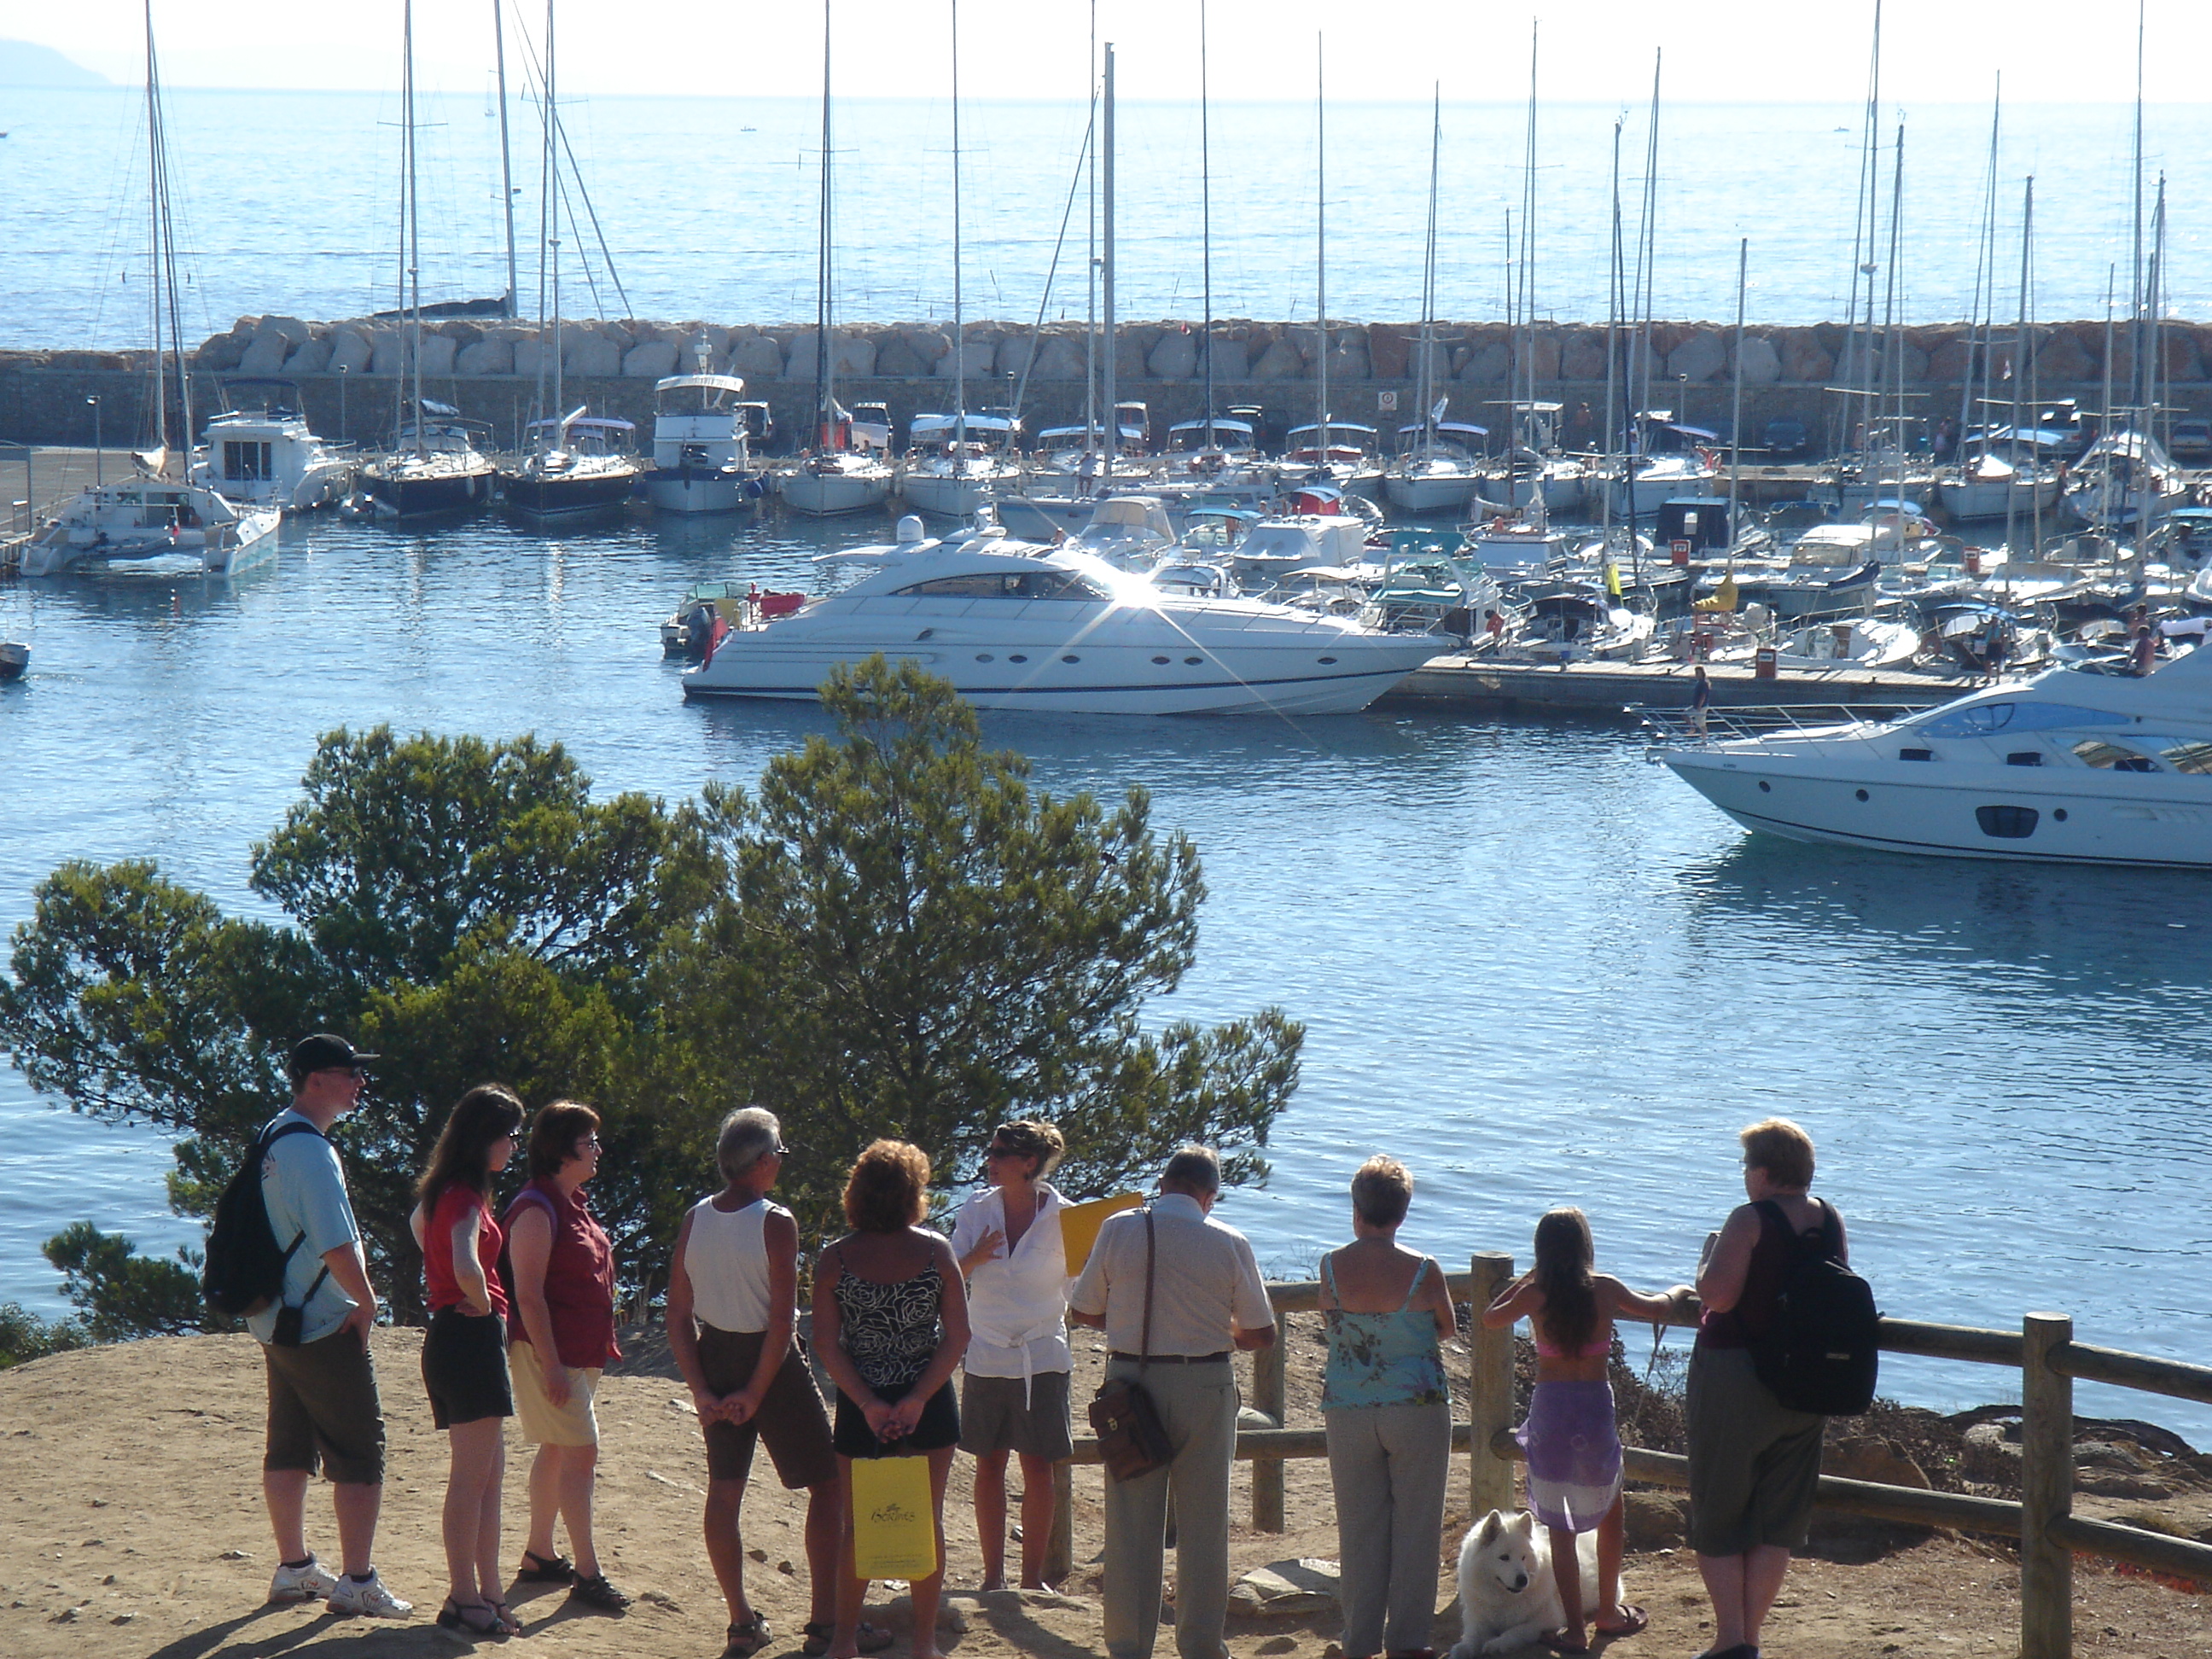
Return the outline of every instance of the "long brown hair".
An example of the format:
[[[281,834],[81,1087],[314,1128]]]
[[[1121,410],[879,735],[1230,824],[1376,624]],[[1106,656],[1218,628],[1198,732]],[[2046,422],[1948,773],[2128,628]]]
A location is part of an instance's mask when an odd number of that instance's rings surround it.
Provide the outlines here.
[[[483,1084],[469,1090],[455,1105],[434,1148],[428,1165],[418,1183],[418,1195],[426,1212],[434,1208],[446,1188],[458,1183],[483,1198],[488,1197],[490,1185],[489,1157],[493,1145],[520,1126],[526,1111],[518,1096],[503,1084]]]
[[[1579,1208],[1561,1206],[1541,1216],[1534,1233],[1534,1281],[1546,1299],[1540,1318],[1552,1345],[1571,1356],[1589,1343],[1600,1321],[1593,1276],[1594,1243],[1586,1216]]]

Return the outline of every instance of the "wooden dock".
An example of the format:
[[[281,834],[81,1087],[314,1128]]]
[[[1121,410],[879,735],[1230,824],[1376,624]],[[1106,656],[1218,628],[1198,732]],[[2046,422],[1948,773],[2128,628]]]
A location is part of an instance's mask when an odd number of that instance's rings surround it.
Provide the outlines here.
[[[1386,706],[1495,708],[1616,717],[1629,705],[1688,708],[1694,678],[1690,664],[1591,661],[1565,666],[1499,659],[1486,654],[1452,654],[1434,658],[1381,700]],[[1880,704],[1917,708],[1948,702],[1982,684],[1974,677],[1898,672],[1874,672],[1855,668],[1779,672],[1772,678],[1759,678],[1749,664],[1731,664],[1708,665],[1714,708],[1766,705]]]

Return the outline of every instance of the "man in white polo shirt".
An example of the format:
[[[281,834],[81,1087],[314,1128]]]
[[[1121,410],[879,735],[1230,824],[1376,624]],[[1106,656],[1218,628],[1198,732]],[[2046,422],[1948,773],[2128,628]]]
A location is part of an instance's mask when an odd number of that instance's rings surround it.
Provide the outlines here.
[[[1239,1401],[1231,1352],[1265,1347],[1276,1340],[1273,1314],[1250,1246],[1242,1234],[1209,1217],[1220,1191],[1218,1159],[1211,1149],[1187,1146],[1169,1159],[1152,1205],[1109,1219],[1070,1297],[1070,1320],[1108,1334],[1109,1377],[1139,1378],[1158,1407],[1173,1455],[1168,1465],[1133,1480],[1106,1481],[1103,1631],[1109,1659],[1151,1659],[1158,1629],[1167,1504],[1172,1488],[1177,1530],[1176,1641],[1181,1659],[1223,1659],[1228,1579],[1229,1497]],[[1150,1302],[1149,1346],[1145,1337],[1147,1295]]]

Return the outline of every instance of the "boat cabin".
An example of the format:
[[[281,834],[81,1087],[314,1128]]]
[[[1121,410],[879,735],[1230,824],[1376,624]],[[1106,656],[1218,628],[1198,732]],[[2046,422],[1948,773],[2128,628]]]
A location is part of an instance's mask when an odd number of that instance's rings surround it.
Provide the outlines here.
[[[1401,458],[1416,458],[1438,453],[1470,459],[1483,451],[1490,434],[1487,427],[1464,422],[1412,422],[1397,428],[1398,453]]]
[[[1252,422],[1245,419],[1216,416],[1210,423],[1203,419],[1178,422],[1169,428],[1166,448],[1170,454],[1197,453],[1211,451],[1237,460],[1252,459],[1257,453],[1257,432]]]
[[[1006,455],[1016,447],[1020,434],[1020,422],[1006,414],[972,413],[963,416],[941,413],[915,414],[908,426],[908,453],[914,455],[951,453],[957,444],[964,444],[965,454],[971,459]]]
[[[1371,425],[1332,420],[1323,422],[1313,422],[1292,428],[1286,435],[1285,459],[1293,463],[1315,465],[1353,465],[1373,459],[1379,452],[1379,432]]]

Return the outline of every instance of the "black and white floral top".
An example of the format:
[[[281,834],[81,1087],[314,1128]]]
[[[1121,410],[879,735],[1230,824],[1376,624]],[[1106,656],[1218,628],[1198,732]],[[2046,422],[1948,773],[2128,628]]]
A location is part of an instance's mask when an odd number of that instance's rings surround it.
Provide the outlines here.
[[[933,1258],[918,1274],[894,1283],[878,1283],[855,1275],[839,1249],[840,1273],[834,1291],[840,1318],[840,1340],[866,1384],[881,1395],[909,1388],[927,1369],[940,1340],[942,1287],[939,1268]]]

